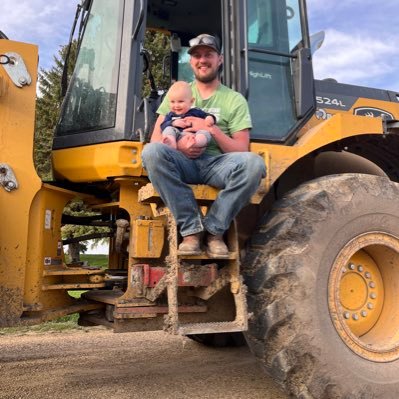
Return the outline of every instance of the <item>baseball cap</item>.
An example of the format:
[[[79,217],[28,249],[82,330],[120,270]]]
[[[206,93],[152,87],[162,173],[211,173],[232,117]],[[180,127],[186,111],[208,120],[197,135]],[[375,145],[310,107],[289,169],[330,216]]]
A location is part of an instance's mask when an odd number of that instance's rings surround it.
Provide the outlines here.
[[[188,54],[191,54],[194,50],[196,48],[200,46],[206,46],[211,48],[217,52],[219,54],[221,53],[220,46],[218,41],[214,36],[207,34],[201,34],[196,37],[190,40],[189,43],[190,49],[189,47]]]

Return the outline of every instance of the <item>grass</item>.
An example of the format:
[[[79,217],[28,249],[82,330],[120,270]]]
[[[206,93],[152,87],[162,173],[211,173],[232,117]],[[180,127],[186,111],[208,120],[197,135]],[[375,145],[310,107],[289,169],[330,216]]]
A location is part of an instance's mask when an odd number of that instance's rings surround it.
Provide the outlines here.
[[[79,257],[81,261],[87,261],[90,266],[94,266],[103,268],[107,268],[108,266],[108,257],[107,255],[97,254],[83,254]]]
[[[76,330],[85,328],[78,326],[77,322],[79,316],[78,314],[66,315],[68,316],[61,317],[55,320],[42,323],[37,325],[29,326],[14,327],[0,328],[0,336],[4,335],[13,334],[20,335],[34,332],[38,332],[42,333],[47,332],[57,332],[76,329]]]
[[[32,326],[14,327],[0,328],[0,335],[13,334],[24,334],[32,332],[56,332],[75,329],[84,329],[84,327],[80,327],[77,323],[79,316],[78,314],[72,314],[57,318],[57,319]],[[81,261],[87,261],[89,265],[104,268],[108,267],[108,255],[89,255],[83,254],[81,257]],[[67,291],[69,295],[75,298],[79,298],[86,291],[82,290]]]

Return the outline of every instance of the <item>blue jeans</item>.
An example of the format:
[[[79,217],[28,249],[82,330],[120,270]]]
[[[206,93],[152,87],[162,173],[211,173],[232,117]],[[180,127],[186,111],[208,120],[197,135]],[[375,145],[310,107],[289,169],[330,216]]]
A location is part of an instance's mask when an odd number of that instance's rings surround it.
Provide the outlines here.
[[[263,158],[251,152],[234,152],[217,155],[210,155],[204,154],[195,159],[189,159],[182,153],[161,143],[151,143],[145,145],[142,155],[143,164],[147,171],[151,182],[174,217],[179,228],[180,233],[183,237],[201,232],[205,230],[214,235],[223,234],[229,227],[232,221],[241,209],[250,201],[251,197],[256,191],[262,178],[266,176],[266,170]],[[203,219],[191,188],[188,184],[205,184],[222,189]]]

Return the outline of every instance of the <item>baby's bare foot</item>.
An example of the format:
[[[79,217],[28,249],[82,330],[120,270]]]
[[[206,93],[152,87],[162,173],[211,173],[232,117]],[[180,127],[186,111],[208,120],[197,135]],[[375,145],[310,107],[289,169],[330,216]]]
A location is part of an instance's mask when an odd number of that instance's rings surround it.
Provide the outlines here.
[[[198,134],[196,134],[195,137],[196,147],[203,147],[207,145],[207,140],[206,136],[200,133]]]
[[[174,136],[170,135],[167,135],[163,137],[162,143],[167,145],[172,148],[176,149],[177,147],[176,142],[176,138]]]

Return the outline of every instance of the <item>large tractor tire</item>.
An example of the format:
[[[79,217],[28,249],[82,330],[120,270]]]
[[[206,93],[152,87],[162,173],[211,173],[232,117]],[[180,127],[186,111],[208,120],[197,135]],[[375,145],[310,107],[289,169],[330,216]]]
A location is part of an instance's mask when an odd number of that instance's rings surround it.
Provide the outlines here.
[[[346,398],[399,399],[399,186],[386,178],[367,175],[346,174],[326,177],[309,182],[288,193],[263,220],[253,238],[243,265],[248,292],[249,311],[253,313],[246,338],[252,351],[266,369],[292,397],[323,399]]]

